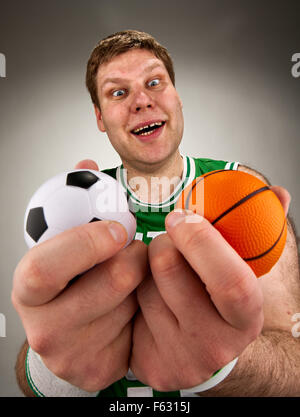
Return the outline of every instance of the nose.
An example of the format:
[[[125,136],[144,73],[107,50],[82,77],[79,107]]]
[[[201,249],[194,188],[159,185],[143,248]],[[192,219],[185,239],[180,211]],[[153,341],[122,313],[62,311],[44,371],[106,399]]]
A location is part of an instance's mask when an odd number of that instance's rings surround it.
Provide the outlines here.
[[[141,110],[142,108],[142,106],[137,106],[136,109],[137,112]],[[152,107],[151,104],[149,104],[145,107],[150,108]]]
[[[146,91],[142,91],[140,90],[135,93],[132,103],[132,111],[136,113],[146,109],[150,109],[154,107],[154,103],[153,100],[150,95]]]

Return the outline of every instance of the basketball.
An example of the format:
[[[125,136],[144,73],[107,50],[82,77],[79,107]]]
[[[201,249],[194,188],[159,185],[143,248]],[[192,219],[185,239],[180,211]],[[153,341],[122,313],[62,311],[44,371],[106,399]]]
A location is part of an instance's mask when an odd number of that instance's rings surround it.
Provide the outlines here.
[[[251,268],[258,277],[268,273],[279,258],[284,249],[287,232],[287,225],[284,210],[278,198],[268,185],[253,175],[241,171],[227,170],[215,170],[193,180],[193,182],[184,189],[177,202],[175,208],[188,209],[205,217],[221,234]]]

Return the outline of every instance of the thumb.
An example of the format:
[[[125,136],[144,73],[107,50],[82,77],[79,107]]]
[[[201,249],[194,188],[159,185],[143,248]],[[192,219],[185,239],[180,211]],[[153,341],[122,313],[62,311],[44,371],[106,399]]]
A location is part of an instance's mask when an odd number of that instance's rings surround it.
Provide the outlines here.
[[[86,160],[82,160],[76,164],[74,169],[88,169],[95,170],[99,171],[99,168],[96,162],[92,160],[88,159],[84,159]]]

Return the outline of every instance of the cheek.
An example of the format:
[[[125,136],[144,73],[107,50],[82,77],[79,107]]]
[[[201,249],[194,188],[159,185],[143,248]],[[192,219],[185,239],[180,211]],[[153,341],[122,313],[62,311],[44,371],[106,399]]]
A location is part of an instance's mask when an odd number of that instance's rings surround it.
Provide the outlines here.
[[[115,126],[122,128],[126,127],[126,125],[128,122],[128,112],[126,108],[123,107],[125,106],[119,105],[121,106],[116,106],[111,113],[110,117],[111,119],[111,123]]]
[[[182,127],[183,125],[183,118],[182,105],[180,100],[179,99],[175,101],[175,104],[173,108],[173,113],[175,116],[174,120],[173,121],[177,129]]]
[[[113,108],[112,108],[107,111],[105,116],[103,119],[104,124],[106,128],[107,132],[114,132],[123,127],[125,118],[123,113],[121,109],[120,110],[117,106]]]

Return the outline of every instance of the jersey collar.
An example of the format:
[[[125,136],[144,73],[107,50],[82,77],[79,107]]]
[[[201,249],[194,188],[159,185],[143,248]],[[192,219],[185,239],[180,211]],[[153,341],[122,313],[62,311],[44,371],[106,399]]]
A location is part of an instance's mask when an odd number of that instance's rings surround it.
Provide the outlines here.
[[[184,188],[192,182],[195,177],[195,162],[193,158],[181,154],[183,161],[183,171],[181,180],[177,186],[172,194],[166,200],[161,203],[154,204],[150,204],[146,202],[141,201],[129,186],[127,182],[127,170],[123,168],[123,164],[117,167],[116,176],[117,181],[119,181],[124,189],[128,194],[130,198],[134,203],[144,207],[154,207],[158,208],[167,207],[175,203]]]

